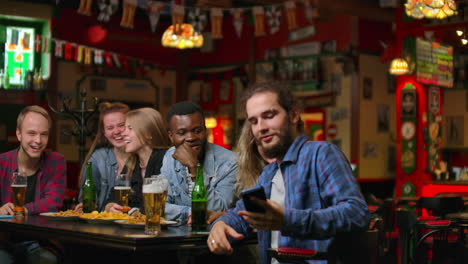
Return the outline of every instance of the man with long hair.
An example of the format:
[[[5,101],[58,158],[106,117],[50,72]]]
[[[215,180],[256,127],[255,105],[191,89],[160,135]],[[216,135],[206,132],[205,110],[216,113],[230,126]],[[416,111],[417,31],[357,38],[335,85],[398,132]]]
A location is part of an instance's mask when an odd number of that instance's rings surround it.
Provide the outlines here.
[[[211,251],[217,254],[230,254],[233,250],[228,238],[240,239],[256,228],[258,232],[261,263],[277,263],[276,259],[268,258],[267,249],[288,247],[309,249],[325,252],[335,236],[340,233],[366,229],[369,221],[368,209],[351,171],[349,163],[344,155],[335,145],[321,141],[309,141],[300,128],[301,119],[298,107],[289,89],[277,83],[262,83],[254,86],[245,94],[243,102],[252,133],[257,143],[261,145],[265,158],[276,160],[265,167],[256,185],[264,189],[267,200],[256,200],[265,210],[265,214],[246,211],[243,201],[238,201],[235,207],[214,222],[207,243]]]

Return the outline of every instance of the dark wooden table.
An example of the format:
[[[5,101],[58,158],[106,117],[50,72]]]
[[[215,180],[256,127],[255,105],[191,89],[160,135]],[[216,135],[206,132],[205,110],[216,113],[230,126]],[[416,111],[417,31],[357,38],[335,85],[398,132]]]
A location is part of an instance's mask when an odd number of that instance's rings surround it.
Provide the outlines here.
[[[12,219],[8,220],[0,219],[0,233],[10,239],[14,239],[37,240],[46,245],[52,246],[58,249],[65,263],[78,263],[82,264],[97,263],[144,263],[149,260],[155,260],[159,263],[187,263],[192,256],[209,255],[206,243],[208,232],[202,233],[192,233],[190,226],[174,226],[163,228],[159,235],[155,237],[145,236],[143,229],[134,229],[124,228],[117,224],[111,222],[107,224],[91,224],[79,219],[67,221],[52,220],[42,216],[29,216],[23,220]],[[244,243],[255,243],[256,239],[249,239]]]

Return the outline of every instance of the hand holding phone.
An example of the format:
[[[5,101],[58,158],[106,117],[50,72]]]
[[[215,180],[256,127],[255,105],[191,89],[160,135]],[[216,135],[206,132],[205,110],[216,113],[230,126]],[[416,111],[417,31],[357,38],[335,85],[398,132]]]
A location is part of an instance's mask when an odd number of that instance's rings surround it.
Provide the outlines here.
[[[247,211],[252,212],[265,213],[266,211],[264,207],[254,200],[261,200],[266,201],[266,196],[264,190],[262,186],[258,186],[256,187],[244,190],[241,192],[241,196],[243,200],[245,207]]]

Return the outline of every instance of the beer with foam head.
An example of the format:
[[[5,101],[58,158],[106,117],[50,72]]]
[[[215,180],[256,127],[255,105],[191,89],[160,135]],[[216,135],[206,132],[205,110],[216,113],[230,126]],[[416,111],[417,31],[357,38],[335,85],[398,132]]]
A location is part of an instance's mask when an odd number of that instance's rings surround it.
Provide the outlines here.
[[[25,213],[25,207],[24,209],[26,195],[27,183],[27,177],[23,176],[19,173],[18,172],[14,172],[12,178],[11,186],[12,190],[13,197],[14,211],[15,215],[24,215]]]
[[[160,178],[156,177],[154,178],[145,178],[143,188],[143,196],[145,213],[146,217],[145,228],[145,234],[150,235],[157,235],[160,230],[160,219],[162,216],[162,212],[167,196],[167,185]]]
[[[27,185],[25,184],[14,184],[10,187],[12,188],[14,209],[15,214],[24,215],[25,209],[24,210],[26,191]]]
[[[121,210],[125,213],[129,211],[128,201],[129,195],[131,191],[131,187],[129,186],[114,186],[114,188],[115,198],[118,203],[119,204],[123,206],[123,210]]]

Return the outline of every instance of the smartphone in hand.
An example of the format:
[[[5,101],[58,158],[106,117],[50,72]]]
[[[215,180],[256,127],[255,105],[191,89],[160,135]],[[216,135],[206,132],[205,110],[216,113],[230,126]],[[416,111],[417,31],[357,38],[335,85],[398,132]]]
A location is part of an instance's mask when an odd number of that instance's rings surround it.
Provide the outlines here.
[[[265,208],[261,205],[255,202],[255,199],[262,200],[266,200],[266,196],[264,190],[262,186],[257,186],[259,187],[256,187],[244,190],[241,192],[241,196],[243,200],[245,207],[247,211],[252,212],[265,213]]]

